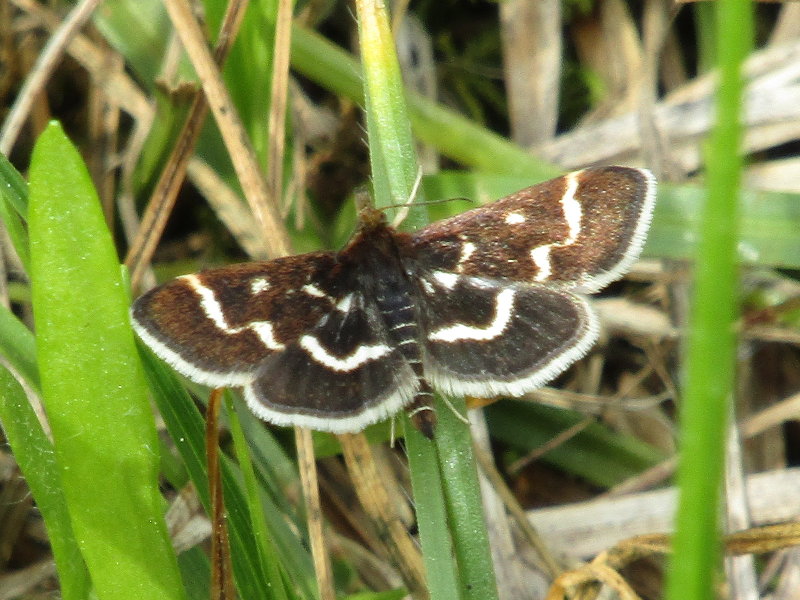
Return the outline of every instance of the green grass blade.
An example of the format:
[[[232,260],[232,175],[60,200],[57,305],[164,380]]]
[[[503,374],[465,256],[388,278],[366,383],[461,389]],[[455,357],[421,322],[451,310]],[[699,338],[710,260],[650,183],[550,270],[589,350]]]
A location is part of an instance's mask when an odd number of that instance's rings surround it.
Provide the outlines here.
[[[203,505],[208,509],[208,484],[204,440],[204,422],[192,399],[178,380],[176,375],[170,370],[146,348],[142,347],[142,358],[154,400],[164,420],[165,424],[181,455]],[[258,550],[252,535],[252,527],[245,495],[240,484],[240,478],[229,460],[222,460],[221,465],[234,573],[239,594],[243,598],[272,598],[269,582],[264,576]],[[310,558],[301,546],[301,542],[289,528],[275,506],[262,493],[262,502],[269,530],[274,532],[275,544],[279,551],[282,565],[286,570],[291,581],[299,588],[306,598],[313,598],[315,586]]]
[[[26,272],[30,273],[30,261],[28,235],[24,225],[24,220],[27,214],[27,201],[28,191],[26,182],[4,155],[0,154],[0,219],[8,232],[10,238]]]
[[[409,95],[410,114],[414,131],[420,140],[434,147],[442,154],[462,164],[466,167],[485,172],[525,175],[537,179],[547,179],[559,175],[559,169],[533,156],[516,144],[455,112],[426,98],[416,95]]]
[[[28,187],[27,183],[22,176],[4,155],[0,154],[0,188],[0,192],[17,214],[23,218],[27,215],[28,205]]]
[[[236,454],[241,471],[250,520],[253,525],[252,532],[262,567],[265,571],[267,580],[271,583],[271,589],[273,596],[276,600],[286,600],[288,596],[283,584],[283,577],[280,571],[277,551],[274,545],[272,536],[267,525],[261,502],[258,483],[250,456],[250,451],[231,398],[230,393],[226,393],[226,406]]]
[[[439,425],[435,439],[447,504],[449,524],[458,565],[462,600],[490,600],[498,598],[495,576],[484,516],[476,464],[472,448],[472,440],[469,426],[454,414],[453,408],[462,415],[466,415],[464,398],[449,398],[452,408],[441,401],[437,402]]]
[[[154,421],[129,324],[127,299],[115,251],[85,165],[58,125],[50,124],[36,144],[31,164],[29,217],[33,303],[37,335],[38,360],[43,396],[55,442],[55,449],[73,528],[98,596],[105,599],[184,598],[184,592],[163,517],[163,502],[158,489],[158,445]]]
[[[376,204],[381,207],[406,203],[410,198],[418,169],[415,149],[408,117],[401,73],[386,12],[382,6],[369,0],[358,1],[359,44],[361,51],[365,86],[364,91],[370,158]],[[405,228],[418,226],[427,222],[427,214],[423,206],[413,207],[404,224]]]
[[[9,367],[30,386],[38,392],[40,387],[38,368],[36,362],[36,351],[34,334],[7,308],[0,305],[0,353],[5,365]]]
[[[702,216],[694,285],[694,298],[686,360],[685,385],[681,415],[682,436],[678,479],[680,494],[673,553],[667,578],[667,598],[674,600],[707,600],[715,597],[716,573],[720,558],[719,522],[720,492],[724,461],[724,441],[730,403],[734,387],[736,339],[734,325],[736,318],[738,290],[736,247],[739,227],[738,210],[742,164],[741,152],[742,130],[740,123],[743,84],[740,68],[753,40],[751,3],[747,0],[720,0],[715,4],[720,75],[717,99],[717,124],[712,133],[707,154],[708,197]]]
[[[52,444],[45,434],[22,388],[7,369],[0,367],[0,422],[11,448],[45,522],[51,547],[59,575],[60,593],[63,600],[83,600],[89,597],[91,582],[74,535],[65,498],[60,482],[60,475]]]
[[[547,452],[540,460],[581,478],[595,485],[608,488],[620,483],[659,463],[667,458],[662,452],[636,438],[612,431],[599,423],[591,423],[574,436]],[[560,434],[583,421],[586,417],[579,412],[533,403],[506,399],[486,408],[487,419],[494,439],[510,446],[519,457],[526,455],[545,445]]]
[[[448,525],[448,511],[443,492],[444,488],[439,467],[435,443],[429,440],[413,427],[408,417],[404,418],[406,447],[408,453],[409,469],[420,537],[426,569],[427,582],[431,600],[457,600],[460,596],[460,590],[458,568],[454,560],[453,540]]]
[[[175,375],[147,350],[143,348],[141,356],[153,397],[169,433],[183,459],[190,477],[195,485],[199,498],[208,513],[209,508],[208,479],[204,441],[204,421],[192,400]],[[263,577],[256,549],[250,534],[251,526],[241,492],[225,461],[221,461],[221,465],[233,567],[236,585],[241,596],[245,598],[271,598],[268,587],[262,584]]]
[[[187,600],[207,600],[209,596],[210,566],[209,560],[202,547],[197,546],[181,553],[178,557],[178,562],[185,585],[187,596]]]
[[[419,439],[409,458],[416,489],[432,496],[417,507],[432,512],[418,516],[429,536],[420,531],[424,559],[429,579],[433,570],[442,570],[436,584],[440,598],[455,598],[460,591],[464,598],[493,599],[497,594],[476,469],[472,456],[471,438],[467,427],[455,418],[443,403],[437,402],[439,421],[436,433],[439,473],[435,473],[430,464],[422,464],[422,460],[433,455]],[[416,157],[411,136],[401,77],[386,13],[382,6],[365,0],[357,3],[358,11],[361,54],[364,72],[367,117],[373,177],[379,201],[403,202],[407,199],[417,172]],[[448,542],[437,538],[446,524],[433,522],[446,516],[452,535],[454,553],[442,554],[442,545]],[[416,215],[418,226],[428,216],[421,210]],[[380,184],[391,186],[389,191],[380,192]],[[459,574],[454,582],[453,573]],[[480,563],[480,576],[476,567]]]

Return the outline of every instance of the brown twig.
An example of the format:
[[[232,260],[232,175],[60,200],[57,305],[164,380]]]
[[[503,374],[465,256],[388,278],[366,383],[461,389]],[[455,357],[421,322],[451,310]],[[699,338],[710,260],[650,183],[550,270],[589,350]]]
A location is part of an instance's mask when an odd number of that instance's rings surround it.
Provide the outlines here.
[[[221,477],[219,465],[219,453],[217,420],[223,389],[214,389],[210,395],[207,409],[205,439],[209,488],[210,513],[212,522],[211,543],[211,600],[233,600],[236,596],[232,572],[232,568]]]

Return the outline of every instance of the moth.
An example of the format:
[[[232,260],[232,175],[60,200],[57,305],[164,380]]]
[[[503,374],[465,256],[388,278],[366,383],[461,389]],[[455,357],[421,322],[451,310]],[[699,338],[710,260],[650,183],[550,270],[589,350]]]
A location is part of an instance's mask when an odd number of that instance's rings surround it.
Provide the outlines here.
[[[645,240],[655,201],[655,178],[643,168],[601,167],[573,172],[407,234],[392,228],[378,209],[360,207],[358,231],[341,251],[312,253],[222,267],[180,277],[142,295],[132,306],[132,323],[140,338],[160,357],[192,381],[212,387],[240,387],[249,407],[258,417],[278,425],[292,425],[337,433],[356,432],[407,407],[428,407],[434,389],[447,395],[518,396],[545,384],[586,354],[598,336],[598,321],[586,297],[622,276],[637,258]],[[430,418],[422,430],[429,436],[434,432]]]

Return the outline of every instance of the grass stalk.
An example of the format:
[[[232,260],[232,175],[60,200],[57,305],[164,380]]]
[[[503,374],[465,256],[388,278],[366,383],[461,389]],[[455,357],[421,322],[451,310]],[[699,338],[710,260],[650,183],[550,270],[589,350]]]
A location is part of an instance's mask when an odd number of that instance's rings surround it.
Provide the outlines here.
[[[736,248],[739,226],[738,211],[742,165],[741,149],[742,131],[740,123],[743,83],[740,69],[752,41],[752,9],[749,0],[720,0],[715,3],[720,81],[716,107],[717,124],[710,139],[707,151],[707,173],[708,195],[701,222],[701,237],[696,260],[694,295],[686,362],[685,385],[681,414],[682,436],[678,480],[681,489],[673,554],[668,573],[667,597],[672,600],[697,600],[714,598],[715,575],[720,563],[720,492],[724,461],[724,439],[734,384],[736,339],[734,326],[737,313],[738,282]]]

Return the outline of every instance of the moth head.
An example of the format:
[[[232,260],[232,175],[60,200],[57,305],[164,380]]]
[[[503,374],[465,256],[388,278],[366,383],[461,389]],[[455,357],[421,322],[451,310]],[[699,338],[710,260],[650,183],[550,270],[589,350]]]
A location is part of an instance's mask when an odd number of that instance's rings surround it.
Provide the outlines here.
[[[388,223],[386,217],[382,210],[375,208],[372,196],[366,187],[360,187],[355,192],[355,200],[359,224],[361,229],[373,229],[378,226]]]

